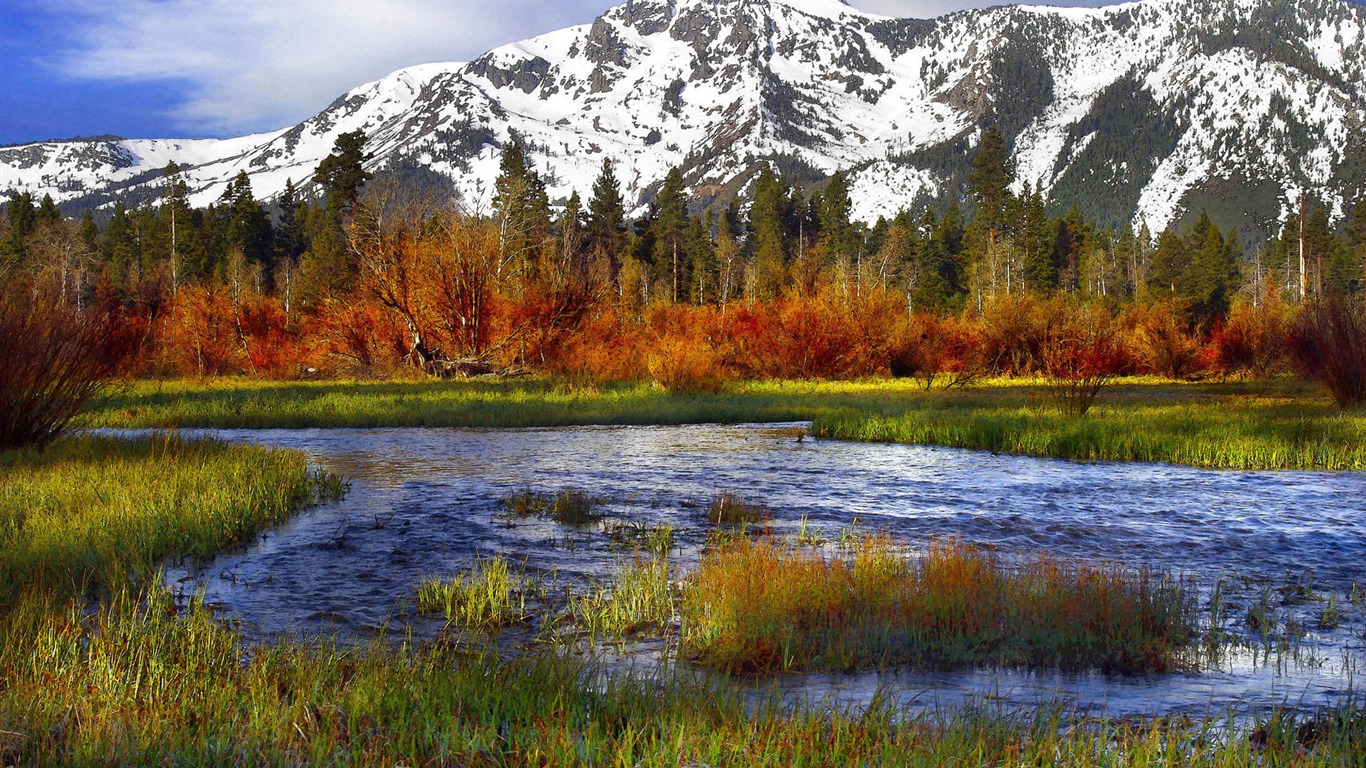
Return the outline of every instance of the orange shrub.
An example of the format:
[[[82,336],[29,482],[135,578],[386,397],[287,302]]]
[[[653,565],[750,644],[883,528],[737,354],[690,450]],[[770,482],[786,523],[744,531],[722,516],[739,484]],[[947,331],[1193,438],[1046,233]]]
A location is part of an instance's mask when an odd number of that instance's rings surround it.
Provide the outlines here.
[[[1135,304],[1127,309],[1121,319],[1121,323],[1126,332],[1127,342],[1141,370],[1173,379],[1186,379],[1194,377],[1205,368],[1200,341],[1189,332],[1184,310],[1174,301],[1162,301],[1150,304]]]
[[[1290,368],[1289,336],[1290,328],[1290,315],[1283,304],[1272,298],[1256,307],[1246,303],[1240,303],[1234,306],[1223,323],[1217,326],[1211,335],[1214,359],[1219,371],[1225,375],[1243,374],[1257,378],[1267,378]]]
[[[980,332],[974,324],[957,317],[941,317],[935,314],[922,312],[915,315],[905,324],[890,353],[890,372],[897,377],[917,377],[927,390],[937,381],[942,378],[945,387],[968,386],[987,372]]]

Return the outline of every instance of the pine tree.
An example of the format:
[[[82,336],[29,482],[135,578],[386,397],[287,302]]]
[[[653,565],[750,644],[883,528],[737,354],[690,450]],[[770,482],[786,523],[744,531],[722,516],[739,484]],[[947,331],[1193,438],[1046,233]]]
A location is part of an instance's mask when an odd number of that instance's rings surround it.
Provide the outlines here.
[[[1093,233],[1092,225],[1085,218],[1078,207],[1074,204],[1056,224],[1055,259],[1058,269],[1057,289],[1071,293],[1080,289],[1082,258],[1092,249]]]
[[[1149,291],[1158,295],[1175,295],[1190,258],[1185,241],[1172,228],[1168,228],[1159,235],[1150,266],[1148,276]]]
[[[44,195],[37,210],[36,219],[39,224],[51,224],[62,221],[63,217],[59,208],[49,193]]]
[[[545,186],[537,173],[528,165],[524,151],[517,142],[509,142],[504,148],[500,162],[500,174],[495,183],[493,206],[494,219],[498,225],[501,261],[514,273],[521,276],[525,281],[534,281],[537,277],[536,271],[537,259],[550,234],[550,208]]]
[[[0,268],[11,270],[17,265],[26,261],[27,250],[25,241],[36,225],[37,219],[37,211],[33,203],[32,194],[27,192],[21,193],[11,190],[6,208],[7,234],[0,246]]]
[[[307,247],[301,216],[306,215],[301,209],[298,191],[291,179],[287,179],[285,187],[275,201],[277,211],[274,232],[275,263],[276,267],[275,284],[283,299],[286,316],[292,313],[296,282],[301,259]]]
[[[249,176],[242,170],[229,185],[221,200],[220,214],[223,218],[225,244],[229,252],[240,251],[257,289],[263,292],[271,289],[273,276],[273,232],[269,216],[254,196]]]
[[[624,204],[612,161],[604,158],[600,173],[593,185],[592,196],[589,202],[585,235],[587,249],[593,256],[606,262],[611,279],[615,281],[625,249],[626,233]]]
[[[586,232],[583,220],[582,202],[576,190],[567,201],[564,210],[556,223],[560,270],[561,275],[568,279],[587,281],[589,274],[589,268],[584,248]]]
[[[780,294],[786,283],[787,252],[785,240],[785,214],[788,208],[787,186],[775,176],[766,164],[756,181],[754,200],[749,212],[749,220],[747,225],[749,250],[752,254],[754,277],[754,298],[764,300],[773,298]]]
[[[1053,291],[1058,285],[1060,266],[1058,261],[1057,232],[1055,224],[1047,215],[1045,202],[1037,189],[1031,191],[1026,184],[1021,207],[1021,228],[1019,244],[1023,257],[1023,279],[1026,289],[1042,293]]]
[[[1011,196],[1009,189],[1015,178],[1013,163],[1004,138],[998,127],[994,124],[984,129],[978,150],[974,157],[967,181],[977,206],[977,216],[984,221],[991,248],[996,246],[998,233],[1004,224],[1007,206]]]
[[[668,172],[660,192],[655,201],[655,215],[652,224],[653,247],[652,262],[655,268],[652,277],[658,285],[668,286],[672,303],[679,303],[680,291],[686,289],[688,282],[685,272],[688,267],[686,236],[690,225],[687,207],[687,199],[681,169],[674,167]]]
[[[1238,254],[1242,251],[1236,237],[1225,239],[1219,229],[1203,212],[1187,239],[1187,248],[1190,256],[1185,268],[1180,275],[1177,293],[1188,302],[1192,320],[1198,325],[1210,323],[1227,312],[1233,295],[1239,284]]]
[[[847,181],[843,172],[837,172],[831,178],[820,198],[818,213],[820,239],[819,244],[828,264],[849,265],[858,253],[858,238],[850,217],[852,208]],[[861,265],[854,265],[856,291],[861,277]]]
[[[172,295],[178,294],[180,286],[185,279],[184,266],[180,243],[188,210],[188,187],[181,175],[181,168],[175,163],[170,161],[164,169],[165,185],[162,198],[162,216],[166,221],[166,228],[169,234],[169,261]]]
[[[359,198],[360,192],[365,183],[374,177],[363,165],[373,157],[365,152],[367,138],[363,130],[357,130],[340,134],[335,138],[332,153],[321,161],[315,170],[313,181],[321,187],[327,209],[339,217],[348,213]]]

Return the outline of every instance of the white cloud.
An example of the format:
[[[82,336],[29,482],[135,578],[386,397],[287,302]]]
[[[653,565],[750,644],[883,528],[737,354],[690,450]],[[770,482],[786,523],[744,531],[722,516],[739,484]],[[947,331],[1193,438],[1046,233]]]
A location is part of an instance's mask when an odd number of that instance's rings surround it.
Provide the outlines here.
[[[53,53],[57,68],[68,76],[120,81],[179,80],[186,84],[186,100],[172,117],[179,129],[197,133],[226,134],[284,127],[309,115],[351,88],[405,66],[436,61],[466,61],[495,46],[593,18],[603,0],[552,2],[542,0],[196,0],[52,0],[51,5],[71,18],[70,49]]]
[[[48,7],[69,19],[69,47],[53,52],[54,66],[66,75],[97,80],[130,81],[177,80],[185,84],[185,102],[170,116],[177,130],[202,135],[226,135],[281,128],[306,118],[349,89],[403,67],[427,62],[469,60],[492,47],[592,19],[615,0],[118,0],[43,0]],[[986,2],[982,0],[852,0],[856,7],[886,15],[928,17]]]

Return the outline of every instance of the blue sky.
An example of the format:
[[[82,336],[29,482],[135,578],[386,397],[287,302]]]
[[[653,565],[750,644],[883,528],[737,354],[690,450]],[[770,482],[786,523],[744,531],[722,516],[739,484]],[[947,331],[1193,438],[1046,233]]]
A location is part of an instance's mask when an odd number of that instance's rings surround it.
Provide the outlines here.
[[[0,0],[0,144],[105,134],[139,137],[222,137],[283,128],[309,117],[351,88],[405,66],[427,62],[467,60],[495,46],[573,24],[589,22],[615,0],[116,0]],[[970,6],[995,4],[987,0],[851,0],[857,8],[889,15],[927,17]],[[1095,0],[1064,0],[1064,4],[1101,4]]]

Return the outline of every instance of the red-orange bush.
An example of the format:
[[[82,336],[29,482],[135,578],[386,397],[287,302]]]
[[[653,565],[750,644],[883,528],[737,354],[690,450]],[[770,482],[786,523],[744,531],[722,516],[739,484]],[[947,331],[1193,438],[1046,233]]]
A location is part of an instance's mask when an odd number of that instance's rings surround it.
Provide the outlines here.
[[[1366,405],[1366,312],[1358,301],[1349,302],[1339,297],[1331,297],[1303,308],[1294,322],[1289,335],[1289,346],[1300,368],[1308,375],[1326,386],[1337,404],[1343,408]]]
[[[57,297],[46,292],[32,292],[16,281],[0,285],[0,450],[46,445],[59,436],[84,403],[117,374],[120,364],[132,349],[136,339],[125,329],[115,307],[104,306],[82,312],[60,302]]]
[[[896,377],[917,377],[928,390],[938,379],[947,387],[970,385],[988,371],[981,334],[976,325],[957,317],[941,317],[935,314],[921,312],[910,318],[891,350],[890,371]]]
[[[1054,400],[1068,413],[1079,416],[1088,412],[1101,390],[1128,367],[1129,361],[1120,343],[1116,324],[1107,309],[1096,304],[1055,301],[1050,303],[1050,318],[1043,350],[1043,372],[1048,381]]]
[[[1246,303],[1235,305],[1223,323],[1217,326],[1211,334],[1211,344],[1214,351],[1213,356],[1220,373],[1227,375],[1241,374],[1259,378],[1266,378],[1287,370],[1290,364],[1289,335],[1290,317],[1284,305],[1273,298],[1256,307]]]
[[[1188,379],[1200,373],[1204,367],[1201,342],[1190,333],[1183,309],[1170,300],[1145,305],[1137,304],[1128,308],[1120,321],[1127,333],[1128,343],[1141,370],[1171,379]]]

